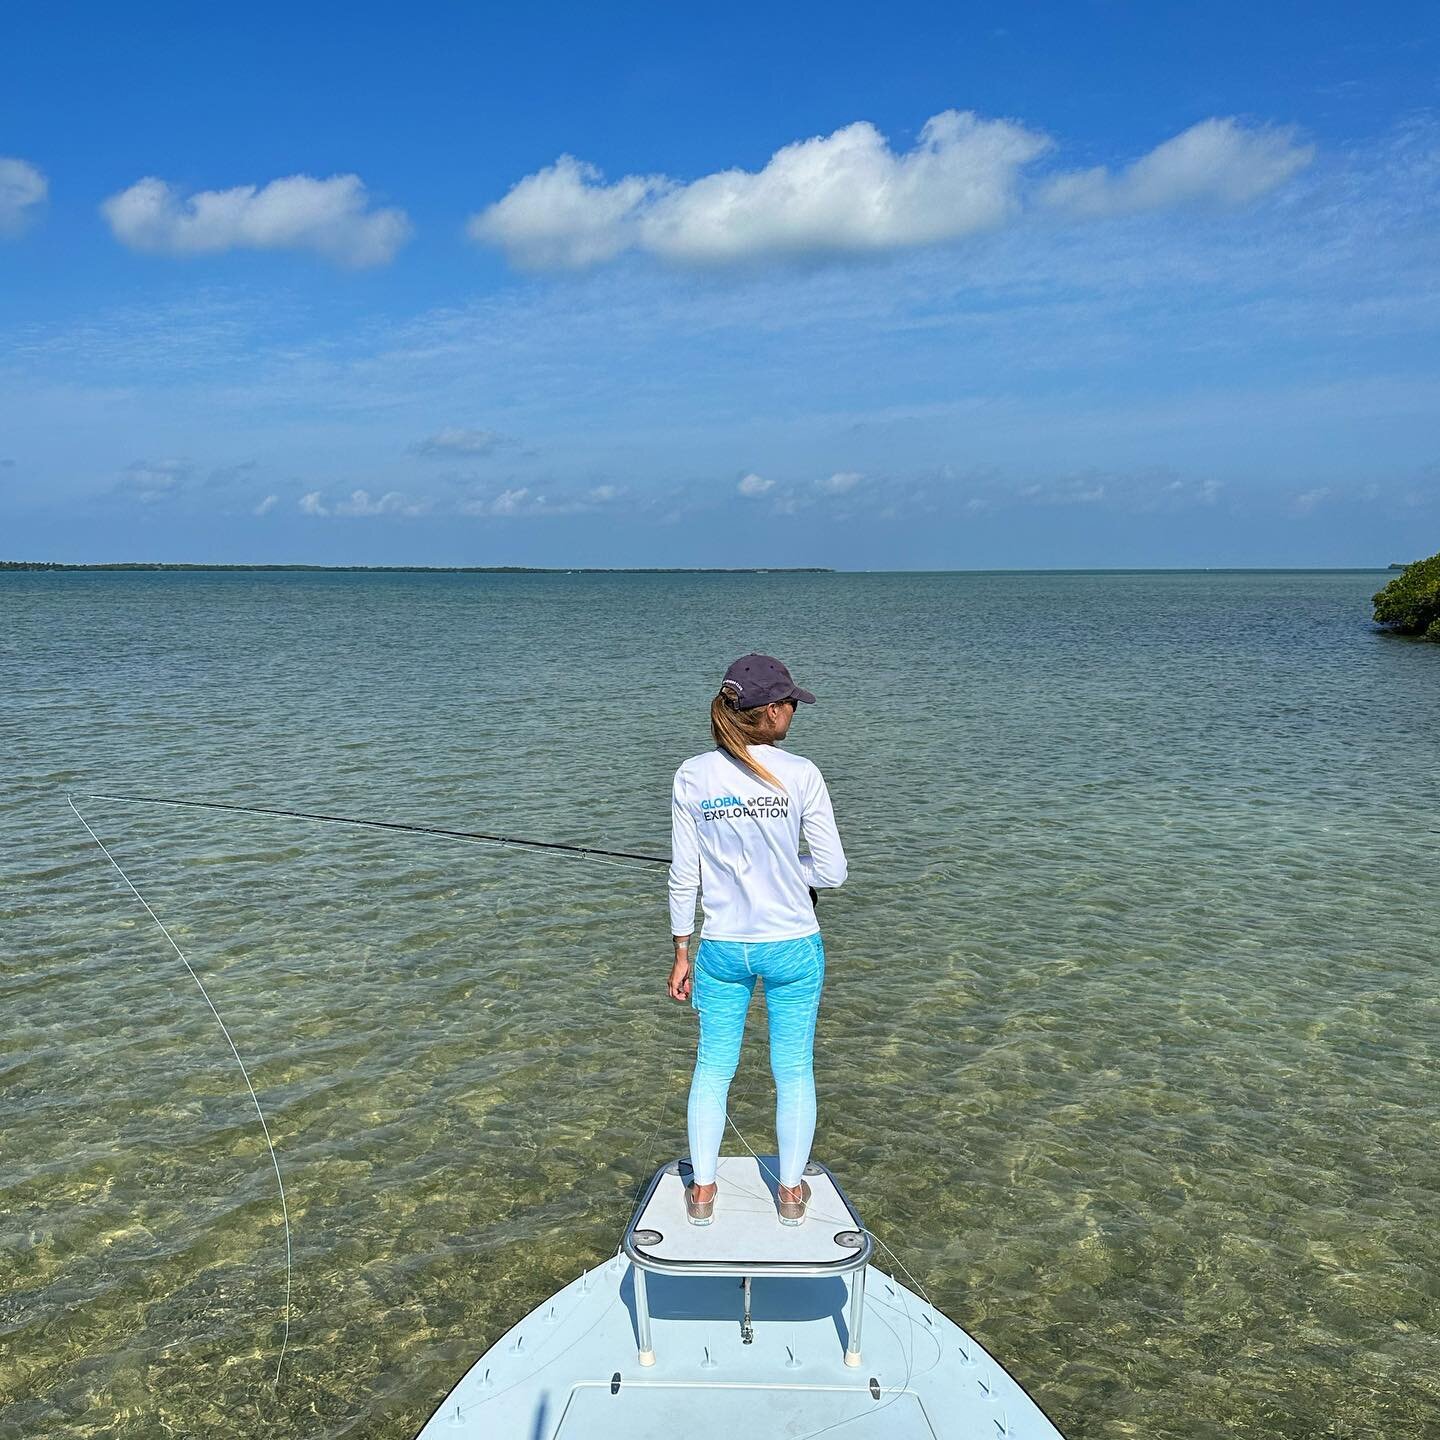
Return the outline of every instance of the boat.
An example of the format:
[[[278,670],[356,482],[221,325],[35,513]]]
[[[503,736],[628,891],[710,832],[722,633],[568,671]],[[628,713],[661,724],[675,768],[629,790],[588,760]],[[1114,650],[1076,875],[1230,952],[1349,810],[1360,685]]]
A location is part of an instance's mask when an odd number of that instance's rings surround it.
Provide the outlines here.
[[[614,1257],[563,1287],[515,1325],[475,1362],[426,1423],[416,1440],[667,1440],[687,1431],[734,1440],[805,1440],[831,1432],[849,1440],[1062,1440],[1060,1432],[1025,1391],[981,1345],[925,1299],[873,1262],[877,1243],[829,1168],[813,1160],[805,1171],[812,1193],[804,1224],[786,1227],[777,1219],[774,1157],[750,1155],[721,1157],[713,1224],[689,1225],[683,1201],[689,1162],[677,1159],[659,1168],[645,1185]]]

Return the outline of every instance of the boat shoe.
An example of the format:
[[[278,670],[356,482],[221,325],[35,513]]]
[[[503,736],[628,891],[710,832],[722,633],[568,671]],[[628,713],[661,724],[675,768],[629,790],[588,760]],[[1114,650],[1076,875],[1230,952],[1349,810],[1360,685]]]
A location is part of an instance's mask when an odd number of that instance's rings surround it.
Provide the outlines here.
[[[801,1185],[802,1198],[797,1201],[778,1200],[778,1214],[781,1224],[789,1226],[798,1226],[804,1221],[808,1204],[812,1193],[808,1183],[802,1180]]]
[[[712,1224],[715,1199],[718,1194],[718,1186],[710,1198],[702,1202],[694,1199],[694,1187],[688,1184],[685,1188],[685,1199],[687,1218],[691,1224],[699,1226]]]

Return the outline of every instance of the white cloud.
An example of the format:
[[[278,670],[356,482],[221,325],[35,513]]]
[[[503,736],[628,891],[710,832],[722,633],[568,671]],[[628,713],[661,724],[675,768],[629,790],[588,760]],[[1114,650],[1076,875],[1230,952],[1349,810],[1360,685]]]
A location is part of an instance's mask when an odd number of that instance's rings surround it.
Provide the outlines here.
[[[1211,477],[1187,486],[1182,481],[1176,498],[1190,499],[1197,503],[1212,507],[1217,501],[1223,488],[1223,483]]]
[[[475,496],[459,503],[459,513],[472,516],[509,516],[540,513],[547,509],[546,498],[542,495],[533,495],[528,487],[515,487],[503,491],[495,496]]]
[[[1313,147],[1299,143],[1292,128],[1246,127],[1234,118],[1208,118],[1160,145],[1116,175],[1104,167],[1056,176],[1027,190],[1025,168],[1052,149],[1050,138],[1013,120],[984,120],[973,113],[949,110],[930,118],[912,150],[898,153],[872,124],[864,121],[781,148],[759,172],[730,169],[684,183],[662,175],[628,176],[610,185],[596,168],[569,155],[518,182],[502,199],[470,218],[471,238],[498,247],[519,267],[543,269],[585,269],[635,249],[679,264],[722,265],[767,258],[837,256],[893,251],[950,241],[1017,220],[1029,200],[1071,218],[1142,212],[1196,201],[1239,206],[1288,180],[1313,159]]]
[[[514,262],[528,268],[582,268],[611,259],[635,242],[633,230],[640,208],[672,185],[662,177],[629,177],[606,187],[598,169],[564,154],[553,165],[519,181],[502,200],[470,218],[467,229],[471,239],[503,248]]]
[[[474,494],[454,507],[460,514],[482,517],[501,517],[554,518],[594,513],[600,508],[613,503],[627,494],[626,488],[604,483],[580,493],[563,494],[553,499],[526,486],[509,487],[496,495]]]
[[[778,150],[759,173],[730,169],[683,184],[662,176],[630,176],[608,186],[595,168],[568,156],[517,183],[505,197],[470,219],[471,238],[501,247],[515,264],[531,268],[584,268],[634,248],[680,263],[723,264],[763,257],[879,252],[958,238],[1003,223],[1017,211],[1019,170],[1050,147],[1047,138],[1010,120],[983,120],[970,112],[946,111],[928,120],[914,149],[897,154],[874,126],[862,120],[828,135],[795,143]]]
[[[424,456],[478,456],[491,453],[505,438],[493,430],[453,427],[444,429],[420,442],[414,448],[415,453]]]
[[[17,158],[0,157],[0,236],[12,236],[21,233],[48,196],[48,183],[43,173],[33,165]]]
[[[336,515],[359,516],[371,516],[391,514],[402,514],[412,516],[422,514],[429,508],[425,501],[411,502],[403,493],[392,491],[373,498],[364,488],[352,491],[349,499],[336,504],[333,511]]]
[[[816,488],[827,494],[836,495],[846,494],[854,490],[864,478],[860,472],[836,472],[827,478],[816,480]]]
[[[269,494],[254,507],[253,514],[258,517],[262,517],[268,514],[278,502],[278,496],[274,494]]]
[[[1311,162],[1315,148],[1298,143],[1294,129],[1267,127],[1247,129],[1233,118],[1211,118],[1195,125],[1152,150],[1117,175],[1103,167],[1062,175],[1049,182],[1041,191],[1042,203],[1078,218],[1133,213],[1195,202],[1228,205],[1244,204],[1277,187]]]
[[[625,488],[605,484],[578,494],[550,498],[526,485],[514,485],[495,493],[474,492],[468,495],[413,496],[394,490],[376,496],[364,489],[354,489],[347,497],[334,501],[318,490],[303,495],[298,502],[301,513],[318,517],[441,516],[461,516],[491,518],[550,518],[592,513],[626,495]],[[255,514],[268,513],[270,506],[264,501]]]
[[[531,500],[529,488],[521,487],[502,492],[491,504],[491,513],[498,515],[513,515],[529,508],[544,507],[544,496],[538,496]]]
[[[411,225],[400,209],[371,209],[367,190],[358,176],[351,174],[320,180],[304,175],[284,177],[259,188],[251,184],[221,191],[203,191],[186,197],[162,180],[149,176],[106,200],[100,208],[116,238],[133,249],[164,254],[216,253],[238,248],[311,250],[348,266],[363,267],[389,262],[411,234]]]
[[[738,493],[747,497],[759,497],[773,488],[774,481],[762,477],[757,474],[752,473],[746,475],[738,482],[737,489]]]
[[[391,491],[374,498],[366,489],[354,489],[346,499],[328,504],[320,491],[307,492],[299,501],[299,508],[302,513],[315,516],[369,517],[396,514],[412,517],[429,513],[432,502],[422,499],[413,501],[401,492]]]
[[[1307,516],[1313,513],[1317,507],[1331,495],[1331,487],[1317,487],[1297,495],[1292,504],[1292,512],[1299,516]]]

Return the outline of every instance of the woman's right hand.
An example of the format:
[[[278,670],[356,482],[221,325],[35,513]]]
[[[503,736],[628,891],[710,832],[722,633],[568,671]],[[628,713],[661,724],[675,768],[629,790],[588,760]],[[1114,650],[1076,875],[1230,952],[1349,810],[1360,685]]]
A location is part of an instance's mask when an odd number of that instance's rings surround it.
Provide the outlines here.
[[[667,991],[670,998],[678,1003],[683,1003],[689,1000],[692,986],[691,965],[688,956],[677,954],[674,961],[667,985]]]

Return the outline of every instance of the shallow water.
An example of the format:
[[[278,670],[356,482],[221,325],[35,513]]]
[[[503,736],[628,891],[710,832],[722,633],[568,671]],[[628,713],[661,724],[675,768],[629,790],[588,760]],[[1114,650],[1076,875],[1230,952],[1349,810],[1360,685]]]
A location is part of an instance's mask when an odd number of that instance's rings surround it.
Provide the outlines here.
[[[830,968],[819,1036],[819,1154],[937,1304],[996,1353],[1073,1439],[1440,1435],[1440,1163],[1436,1163],[1440,649],[1375,634],[1366,602],[1384,574],[616,576],[0,575],[0,1014],[0,1436],[409,1437],[476,1354],[557,1286],[614,1251],[636,1182],[681,1149],[693,1017],[662,998],[668,963],[662,870],[371,831],[80,799],[78,803],[199,971],[247,1061],[279,1151],[295,1236],[292,1332],[278,1390],[270,1389],[283,1330],[286,1258],[274,1174],[244,1082],[197,988],[64,803],[66,790],[143,791],[419,821],[665,853],[669,772],[704,743],[709,688],[733,654],[757,647],[785,655],[823,703],[799,715],[791,744],[826,770],[852,863],[850,884],[821,904]],[[756,1014],[731,1109],[755,1149],[771,1143],[767,1069]]]

